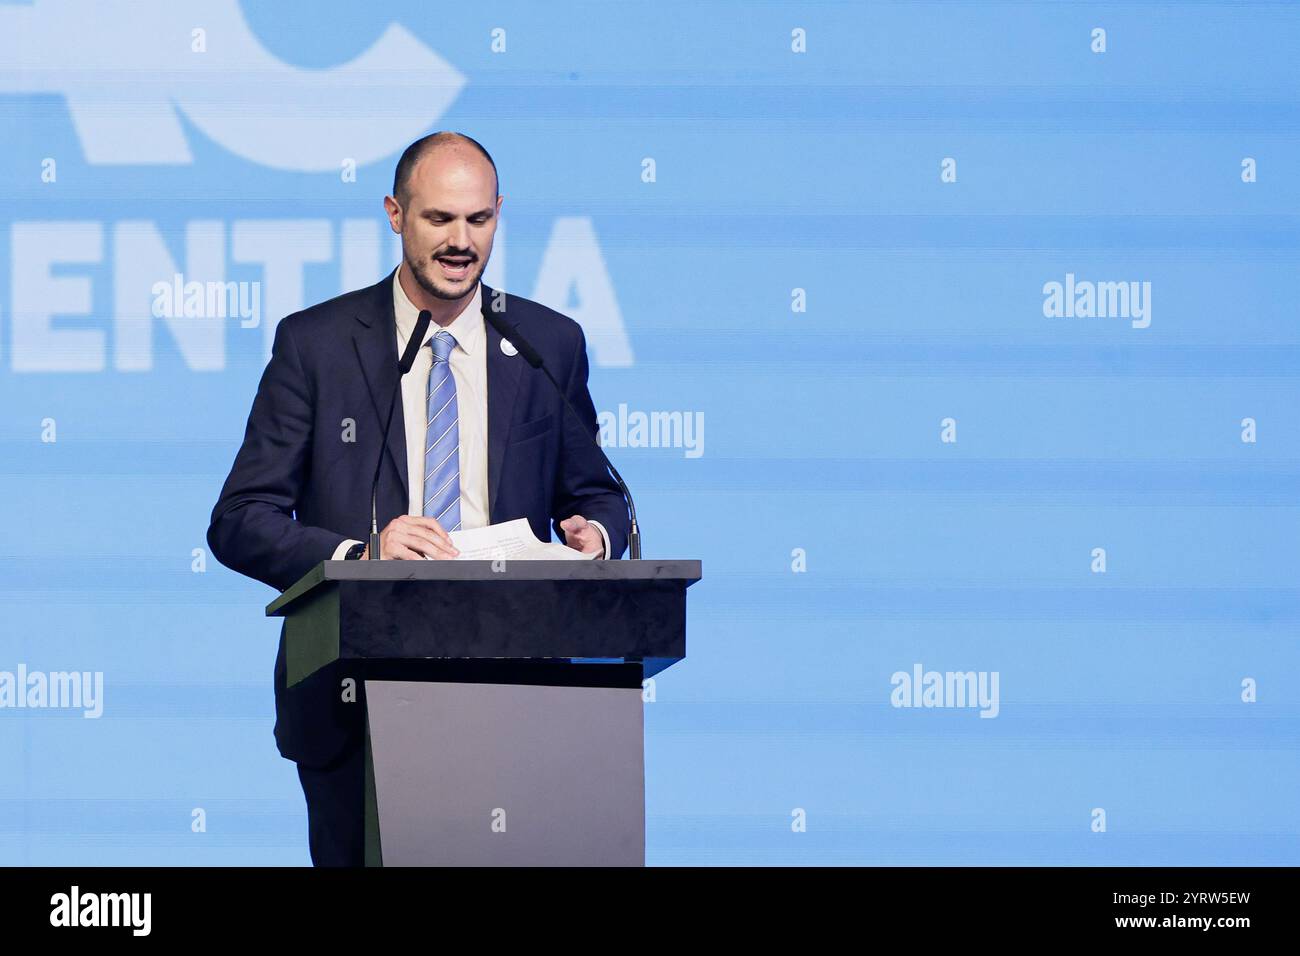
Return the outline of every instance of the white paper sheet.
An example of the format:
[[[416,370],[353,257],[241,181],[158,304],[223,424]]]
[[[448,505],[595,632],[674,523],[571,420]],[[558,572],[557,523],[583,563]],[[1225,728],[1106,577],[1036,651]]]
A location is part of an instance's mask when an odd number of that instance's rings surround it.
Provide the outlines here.
[[[588,560],[596,557],[597,553],[585,554],[558,542],[542,542],[538,540],[526,518],[520,518],[481,528],[450,532],[450,538],[460,553],[456,560]]]

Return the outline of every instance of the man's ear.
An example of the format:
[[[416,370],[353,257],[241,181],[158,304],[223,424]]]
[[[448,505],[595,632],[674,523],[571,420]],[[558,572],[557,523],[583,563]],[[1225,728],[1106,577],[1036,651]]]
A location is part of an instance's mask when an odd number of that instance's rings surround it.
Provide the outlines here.
[[[400,234],[402,230],[403,209],[394,197],[390,196],[386,196],[384,200],[384,207],[390,223],[390,227],[394,233]]]

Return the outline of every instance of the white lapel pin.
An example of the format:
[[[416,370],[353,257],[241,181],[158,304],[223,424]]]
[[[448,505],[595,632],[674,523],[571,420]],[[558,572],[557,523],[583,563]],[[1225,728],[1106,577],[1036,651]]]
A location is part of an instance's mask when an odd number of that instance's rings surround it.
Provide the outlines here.
[[[508,339],[502,338],[500,344],[501,351],[507,356],[514,356],[518,354],[518,350]]]

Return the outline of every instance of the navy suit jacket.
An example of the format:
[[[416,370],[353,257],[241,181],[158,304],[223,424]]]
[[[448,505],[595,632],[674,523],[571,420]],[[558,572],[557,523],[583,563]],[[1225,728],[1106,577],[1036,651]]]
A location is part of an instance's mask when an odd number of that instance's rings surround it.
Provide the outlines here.
[[[379,457],[383,420],[398,382],[398,352],[391,274],[374,286],[346,294],[287,317],[277,326],[271,358],[257,388],[242,444],[213,511],[207,537],[211,552],[223,565],[282,591],[331,555],[345,539],[367,540],[370,527],[370,486]],[[530,300],[496,292],[483,285],[483,307],[504,301],[503,315],[541,355],[582,419],[575,420],[543,373],[501,350],[501,335],[486,325],[489,517],[493,524],[524,516],[539,539],[564,538],[558,522],[574,514],[601,522],[610,537],[611,557],[622,556],[630,527],[625,502],[592,443],[598,427],[589,391],[585,336],[577,322]],[[327,667],[291,688],[286,688],[283,627],[275,669],[276,739],[281,755],[309,766],[326,766],[362,740],[361,703],[343,703],[341,667]],[[378,498],[379,529],[409,510],[403,406],[398,397],[382,466]]]

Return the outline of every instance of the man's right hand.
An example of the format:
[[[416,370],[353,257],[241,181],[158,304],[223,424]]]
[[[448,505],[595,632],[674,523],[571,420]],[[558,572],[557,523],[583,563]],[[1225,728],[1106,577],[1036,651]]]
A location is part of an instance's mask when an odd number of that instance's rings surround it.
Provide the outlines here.
[[[380,533],[380,557],[384,559],[417,560],[430,559],[452,559],[460,553],[452,543],[449,535],[435,519],[421,516],[403,515],[394,519]],[[369,559],[368,544],[363,559]]]

